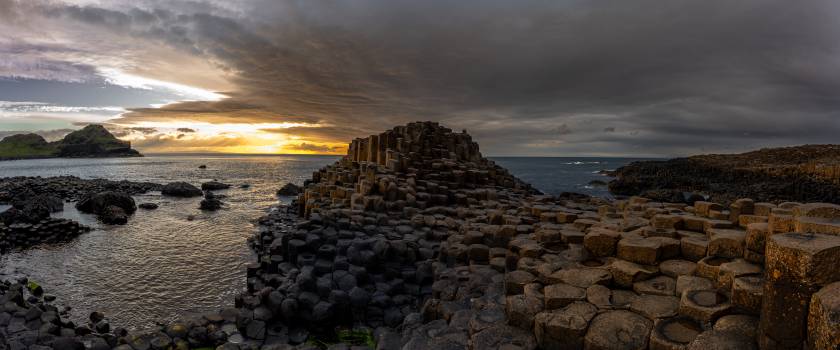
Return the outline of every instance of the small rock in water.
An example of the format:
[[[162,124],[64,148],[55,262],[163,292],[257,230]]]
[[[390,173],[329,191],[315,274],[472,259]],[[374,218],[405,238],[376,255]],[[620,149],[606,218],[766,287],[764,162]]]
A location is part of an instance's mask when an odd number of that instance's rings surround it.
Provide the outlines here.
[[[188,215],[187,218],[188,221],[192,221],[195,220],[195,215]]]
[[[214,211],[220,209],[222,206],[222,201],[215,196],[212,192],[206,190],[205,194],[205,198],[201,201],[200,205],[200,209],[203,210]]]
[[[174,182],[168,184],[164,186],[161,192],[164,196],[187,197],[193,197],[200,196],[204,193],[201,190],[190,184],[185,182]]]
[[[97,323],[105,319],[105,314],[99,311],[93,311],[89,316],[90,321],[93,323]]]
[[[246,183],[245,184],[241,184],[239,187],[242,189],[247,189],[251,187],[251,185]]]
[[[137,206],[142,209],[149,210],[153,210],[159,208],[159,205],[155,203],[141,203],[141,204]]]
[[[601,180],[593,180],[588,183],[591,186],[606,186],[607,184],[607,183]]]
[[[218,190],[227,189],[231,187],[230,185],[216,181],[211,181],[202,184],[201,187],[202,190],[207,191]]]
[[[197,168],[202,169],[207,169],[207,166],[205,165],[201,165]]]

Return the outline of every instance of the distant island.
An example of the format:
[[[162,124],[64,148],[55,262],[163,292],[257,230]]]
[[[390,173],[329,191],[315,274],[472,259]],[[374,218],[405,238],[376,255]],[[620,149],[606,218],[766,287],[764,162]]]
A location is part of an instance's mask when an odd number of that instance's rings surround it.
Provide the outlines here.
[[[12,135],[0,140],[0,161],[5,160],[51,158],[61,157],[70,158],[138,157],[142,156],[139,152],[131,148],[130,142],[120,140],[100,125],[88,125],[82,129],[72,132],[59,141],[48,142],[41,136],[33,133]]]

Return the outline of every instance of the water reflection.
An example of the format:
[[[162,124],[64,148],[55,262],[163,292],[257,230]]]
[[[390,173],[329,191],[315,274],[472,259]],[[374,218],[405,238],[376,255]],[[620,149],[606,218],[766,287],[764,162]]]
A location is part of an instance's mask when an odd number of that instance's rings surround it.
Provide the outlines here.
[[[203,212],[198,209],[200,198],[183,199],[166,197],[153,193],[136,196],[134,201],[159,203],[159,209],[150,211],[139,209],[125,226],[109,226],[98,223],[93,216],[77,212],[72,204],[65,204],[65,211],[54,215],[79,221],[96,229],[69,243],[43,246],[0,256],[0,277],[28,275],[45,287],[47,293],[56,295],[62,303],[74,306],[71,319],[84,320],[91,311],[100,310],[106,313],[114,325],[135,329],[152,327],[155,321],[173,321],[183,315],[210,312],[232,304],[234,297],[245,285],[244,266],[253,259],[245,241],[254,231],[254,221],[276,202],[274,191],[285,182],[300,183],[316,169],[335,160],[335,157],[285,157],[151,157],[139,159],[74,160],[70,159],[4,162],[1,174],[5,176],[32,175],[46,176],[67,175],[160,182],[181,181],[185,180],[195,184],[215,179],[236,185],[249,184],[248,188],[235,187],[217,192],[226,196],[224,209],[217,212]],[[200,164],[207,164],[208,170],[197,170]]]

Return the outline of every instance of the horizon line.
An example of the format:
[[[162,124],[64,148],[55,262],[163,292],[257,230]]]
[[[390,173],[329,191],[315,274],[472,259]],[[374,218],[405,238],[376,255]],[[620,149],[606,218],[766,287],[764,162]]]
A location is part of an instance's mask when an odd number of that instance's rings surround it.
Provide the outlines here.
[[[216,152],[153,152],[149,153],[141,153],[145,156],[234,156],[321,156],[342,157],[347,154],[313,153],[238,153]],[[583,155],[579,156],[567,155],[561,156],[539,155],[484,155],[484,157],[491,158],[620,158],[643,159],[667,159],[675,157],[661,156],[627,156],[611,155],[607,156],[595,155]]]

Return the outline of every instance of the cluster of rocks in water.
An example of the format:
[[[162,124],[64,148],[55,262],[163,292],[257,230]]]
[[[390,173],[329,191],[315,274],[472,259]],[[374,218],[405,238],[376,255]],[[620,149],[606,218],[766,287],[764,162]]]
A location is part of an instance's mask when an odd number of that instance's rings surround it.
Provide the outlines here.
[[[65,202],[77,202],[80,211],[97,214],[106,223],[122,223],[134,209],[134,203],[130,195],[159,189],[159,185],[151,183],[142,183],[123,181],[112,181],[100,179],[88,180],[70,176],[44,178],[40,177],[18,177],[0,178],[0,202],[12,206],[0,214],[0,252],[16,248],[25,248],[41,243],[50,243],[67,241],[91,229],[71,220],[51,217],[51,213],[63,211]],[[105,205],[104,199],[114,200],[113,205]]]
[[[90,228],[68,219],[49,218],[40,220],[34,223],[24,222],[18,222],[7,224],[0,220],[0,253],[6,252],[15,248],[25,248],[44,243],[66,242],[74,238],[83,233],[90,231]]]
[[[222,195],[217,195],[212,192],[227,189],[230,185],[215,181],[203,183],[200,189],[186,182],[176,182],[165,185],[146,182],[114,181],[102,179],[83,179],[72,176],[60,177],[16,177],[0,178],[0,204],[8,204],[12,207],[0,213],[0,252],[17,248],[26,248],[41,243],[52,243],[70,240],[82,233],[90,231],[90,228],[68,219],[52,218],[51,213],[63,211],[65,202],[74,203],[77,210],[84,213],[94,214],[102,223],[118,225],[126,224],[133,213],[139,208],[147,210],[158,209],[158,203],[144,203],[136,204],[133,195],[159,190],[164,196],[183,197],[204,196],[199,208],[203,210],[217,210],[223,207]]]
[[[214,347],[222,349],[314,349],[313,339],[334,339],[335,329],[369,330],[379,349],[838,349],[840,340],[840,206],[823,203],[770,203],[741,198],[728,205],[705,201],[670,203],[639,197],[611,201],[578,195],[545,196],[481,156],[470,136],[428,122],[413,123],[351,143],[347,157],[314,173],[293,205],[274,210],[260,220],[260,229],[251,241],[259,259],[247,269],[247,290],[235,299],[235,308],[143,333],[128,334],[60,326],[37,337],[29,310],[35,307],[45,312],[48,304],[34,299],[18,304],[19,283],[0,285],[4,313],[0,313],[0,337],[17,349],[45,346],[81,350],[80,344],[93,344],[126,350]],[[328,349],[366,349],[366,345],[338,343]]]
[[[0,178],[0,203],[12,202],[22,197],[30,197],[37,194],[47,194],[69,202],[76,202],[83,199],[93,193],[111,191],[132,195],[161,190],[162,185],[148,182],[114,181],[103,179],[83,179],[73,176],[61,176],[57,177],[6,177]]]

